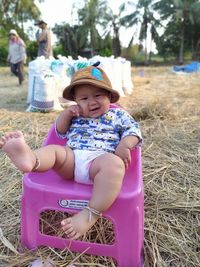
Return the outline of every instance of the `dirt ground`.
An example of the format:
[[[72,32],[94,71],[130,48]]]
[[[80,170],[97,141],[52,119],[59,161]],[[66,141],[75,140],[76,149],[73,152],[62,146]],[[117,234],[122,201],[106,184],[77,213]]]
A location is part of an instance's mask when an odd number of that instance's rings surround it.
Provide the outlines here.
[[[143,173],[145,196],[145,237],[144,246],[145,262],[144,267],[200,267],[200,169],[199,165],[200,159],[200,73],[186,74],[174,74],[171,67],[133,67],[132,74],[134,88],[132,94],[121,99],[120,104],[127,109],[140,124],[144,140],[142,148]],[[94,257],[62,252],[48,248],[41,248],[33,252],[26,250],[21,254],[17,253],[20,246],[20,203],[22,174],[12,165],[1,150],[0,158],[0,266],[17,267],[25,267],[33,260],[37,258],[44,259],[51,258],[56,266],[70,266],[73,260],[74,266],[107,266],[114,267],[115,263],[111,259]],[[28,73],[26,69],[26,79],[23,85],[19,86],[16,77],[11,75],[9,69],[1,67],[0,72],[0,134],[18,129],[22,130],[29,145],[33,148],[40,147],[52,123],[58,117],[58,112],[42,113],[27,112]]]

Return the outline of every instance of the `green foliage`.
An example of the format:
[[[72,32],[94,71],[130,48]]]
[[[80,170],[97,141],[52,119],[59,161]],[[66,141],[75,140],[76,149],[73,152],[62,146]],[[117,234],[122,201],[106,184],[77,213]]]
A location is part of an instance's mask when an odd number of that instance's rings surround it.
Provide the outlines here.
[[[59,25],[55,24],[57,25],[53,28],[53,31],[57,36],[59,43],[60,48],[64,54],[66,56],[70,55],[74,58],[75,58],[80,54],[81,50],[82,50],[87,47],[87,36],[86,31],[83,26],[76,25],[74,26],[70,26],[69,24],[65,24]]]
[[[112,50],[108,48],[104,48],[99,51],[99,55],[103,57],[108,57],[112,55]]]
[[[10,30],[11,29],[15,29],[25,42],[27,46],[27,50],[28,56],[31,59],[35,58],[36,54],[35,44],[30,43],[29,45],[28,41],[28,37],[25,33],[24,29],[24,25],[26,22],[38,19],[41,13],[37,6],[35,5],[34,0],[17,0],[19,1],[8,0],[4,1],[0,0],[0,62],[1,64],[5,64],[7,58],[8,50],[8,34]]]
[[[157,39],[157,47],[158,53],[164,57],[165,59],[168,57],[174,55],[172,56],[178,57],[179,49],[180,37],[179,39],[180,33],[180,32],[176,25],[175,21],[171,21],[167,24],[166,29],[162,36],[161,35],[158,41]]]
[[[105,14],[106,8],[106,2],[101,0],[90,0],[85,4],[84,8],[79,9],[77,10],[78,16],[78,21],[77,25],[72,26],[68,24],[56,25],[53,29],[53,31],[56,35],[59,42],[59,48],[60,52],[58,53],[55,51],[56,55],[61,52],[66,56],[70,55],[74,58],[76,58],[84,52],[82,51],[90,51],[90,55],[97,53],[101,55],[112,55],[112,39],[109,33],[105,33],[103,38],[100,34],[97,26],[101,25],[105,25],[105,22],[108,22],[108,18]]]
[[[27,44],[27,53],[28,61],[31,60],[33,60],[37,57],[38,45],[36,41],[29,41]]]
[[[65,50],[64,52],[62,45],[58,44],[60,45],[56,45],[53,49],[53,54],[56,59],[58,55],[67,56],[65,54]]]
[[[121,18],[122,23],[126,26],[131,28],[136,27],[139,29],[139,40],[140,42],[145,41],[144,54],[145,52],[145,60],[147,64],[147,40],[149,35],[150,39],[151,39],[155,41],[158,35],[158,29],[161,25],[161,23],[159,20],[155,18],[154,13],[153,5],[155,1],[153,0],[138,0],[137,5],[135,5],[130,1],[129,0],[127,4],[129,7],[129,14]],[[133,40],[135,32],[134,33],[131,40]]]
[[[41,15],[40,11],[37,6],[34,2],[36,1],[32,0],[20,0],[16,1],[10,0],[3,1],[1,0],[0,3],[0,28],[3,28],[8,33],[11,28],[15,29],[19,32],[21,36],[23,36],[24,28],[24,24],[29,21],[38,19]]]
[[[200,11],[200,0],[171,0],[167,1],[163,0],[159,0],[154,6],[155,10],[159,12],[161,19],[168,19],[169,23],[167,25],[164,33],[161,37],[161,41],[157,43],[158,49],[160,54],[163,54],[164,58],[170,52],[176,54],[179,61],[179,63],[183,63],[184,57],[185,52],[189,49],[189,50],[198,49],[198,43],[200,42],[199,35],[199,30],[194,30],[200,27],[199,11]],[[165,49],[168,49],[167,54]],[[165,38],[165,40],[162,39]]]
[[[101,38],[98,30],[97,29],[97,25],[105,26],[106,16],[107,18],[107,11],[106,13],[107,8],[107,4],[105,0],[90,0],[85,2],[85,6],[83,8],[79,9],[78,10],[78,15],[79,21],[85,31],[87,38],[89,47],[94,51],[97,50],[99,41]]]
[[[111,34],[107,34],[107,35],[103,40],[102,38],[98,44],[98,48],[97,48],[99,55],[104,56],[111,56],[113,54],[112,47],[112,39],[110,35]]]
[[[6,31],[2,28],[0,28],[0,64],[5,65],[7,61],[8,49],[8,36]]]
[[[7,60],[8,50],[5,46],[1,46],[1,43],[0,46],[0,63],[1,65],[5,65]]]
[[[133,45],[127,48],[123,48],[122,51],[122,57],[123,57],[131,61],[131,62],[135,60],[139,53],[139,46],[137,45]]]

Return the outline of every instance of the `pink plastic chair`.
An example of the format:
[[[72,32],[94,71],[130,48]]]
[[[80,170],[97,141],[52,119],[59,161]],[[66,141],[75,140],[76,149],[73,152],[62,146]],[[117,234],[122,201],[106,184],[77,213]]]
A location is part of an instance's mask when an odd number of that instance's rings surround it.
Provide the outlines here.
[[[71,213],[76,211],[72,205],[76,205],[84,206],[91,196],[92,186],[81,184],[71,181],[67,181],[61,178],[52,170],[42,173],[29,173],[23,176],[23,191],[21,203],[21,241],[23,245],[30,249],[36,249],[39,245],[48,246],[61,249],[70,248],[71,251],[80,252],[87,250],[87,254],[111,257],[115,259],[120,267],[139,267],[143,266],[144,213],[144,206],[143,185],[141,159],[141,147],[132,150],[132,162],[126,173],[121,191],[118,197],[110,209],[105,212],[103,216],[111,220],[114,226],[115,241],[112,245],[87,242],[77,240],[73,241],[61,237],[51,236],[40,232],[39,227],[39,220],[41,212],[48,210],[61,211]],[[55,132],[55,125],[53,125],[46,139],[45,144],[59,144],[63,145],[65,141],[58,138]],[[68,206],[71,200],[80,200],[74,201]]]

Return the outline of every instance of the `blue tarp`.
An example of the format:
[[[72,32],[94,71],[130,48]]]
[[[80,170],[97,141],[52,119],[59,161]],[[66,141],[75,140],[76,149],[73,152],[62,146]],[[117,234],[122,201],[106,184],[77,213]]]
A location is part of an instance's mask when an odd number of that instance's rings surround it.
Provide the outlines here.
[[[176,72],[186,72],[188,73],[200,71],[200,62],[194,62],[196,61],[192,62],[189,64],[182,66],[173,66],[173,70]]]

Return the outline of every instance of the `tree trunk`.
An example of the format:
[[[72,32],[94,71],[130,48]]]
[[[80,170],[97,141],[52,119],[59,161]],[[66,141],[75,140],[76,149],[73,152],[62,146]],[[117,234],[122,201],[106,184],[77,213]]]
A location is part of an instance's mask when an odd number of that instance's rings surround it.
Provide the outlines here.
[[[178,59],[179,63],[179,64],[183,64],[184,60],[184,26],[183,24],[181,32],[180,44],[179,57],[179,61]]]
[[[145,64],[149,63],[148,62],[148,56],[147,53],[148,55],[147,50],[147,37],[146,35],[145,42]]]
[[[119,36],[119,29],[115,22],[113,22],[113,29],[114,33],[112,44],[112,50],[113,54],[115,57],[119,57],[121,54],[121,48]]]
[[[150,40],[150,45],[149,58],[149,64],[151,61],[151,56],[152,52],[151,54],[152,50],[152,40],[153,42],[152,38],[152,34]]]
[[[200,60],[200,51],[199,53],[200,49],[200,38],[197,42],[197,43],[195,47],[192,52],[192,60]]]

